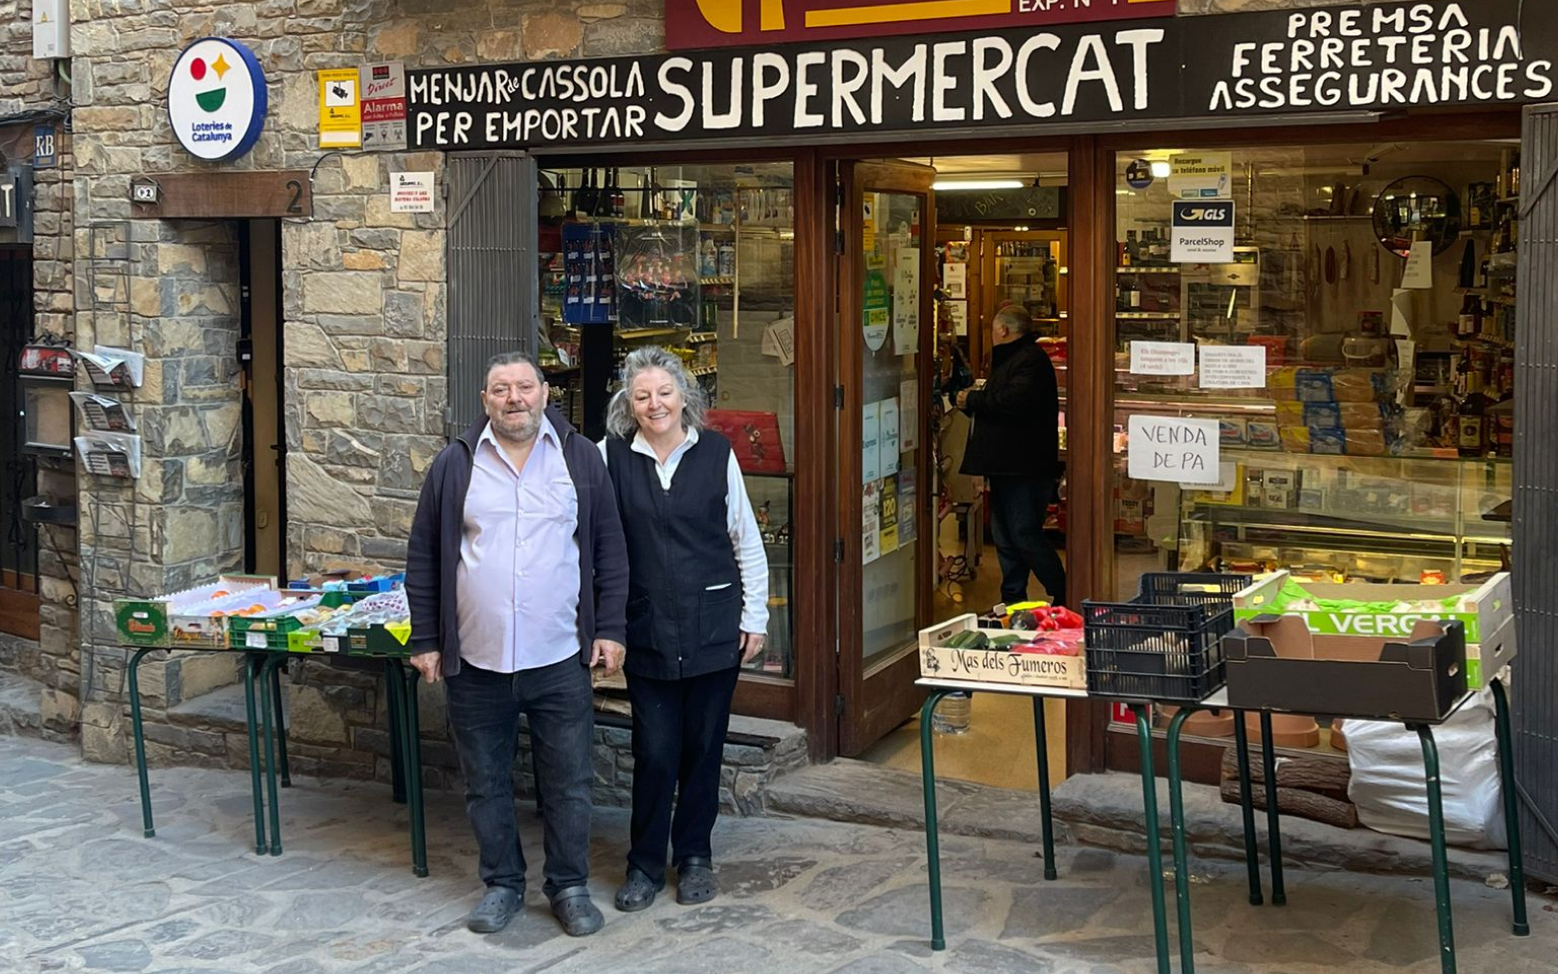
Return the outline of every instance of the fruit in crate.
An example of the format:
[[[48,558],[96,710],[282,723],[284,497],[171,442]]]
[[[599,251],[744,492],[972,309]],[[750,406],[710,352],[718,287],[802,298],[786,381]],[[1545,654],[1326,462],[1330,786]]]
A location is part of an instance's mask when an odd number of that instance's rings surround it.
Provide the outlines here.
[[[1017,653],[1078,657],[1083,655],[1084,632],[1079,624],[1076,628],[1059,629],[1037,634],[1028,639],[1014,644],[1009,651]]]

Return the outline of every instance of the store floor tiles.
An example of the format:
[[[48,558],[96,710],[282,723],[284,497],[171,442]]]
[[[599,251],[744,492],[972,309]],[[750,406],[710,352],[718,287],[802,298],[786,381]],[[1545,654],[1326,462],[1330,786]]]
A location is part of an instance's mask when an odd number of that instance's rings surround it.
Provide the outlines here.
[[[519,806],[524,842],[533,854],[527,908],[498,935],[469,934],[461,920],[478,898],[474,848],[458,795],[428,796],[430,879],[413,878],[407,862],[404,809],[391,803],[385,786],[302,778],[282,795],[286,850],[279,858],[252,854],[247,773],[198,769],[154,770],[158,837],[141,838],[134,774],[128,767],[84,764],[70,746],[0,737],[0,966],[5,972],[144,972],[148,974],[616,974],[810,974],[1149,974],[1156,970],[1145,860],[1131,854],[1063,846],[1057,853],[1060,881],[1044,883],[1030,842],[948,835],[942,840],[948,950],[929,950],[924,835],[912,829],[781,818],[722,819],[714,840],[723,896],[701,907],[679,907],[668,894],[642,914],[620,915],[610,905],[627,838],[627,812],[601,808],[595,816],[591,889],[607,915],[604,931],[582,941],[563,936],[540,896],[539,829],[530,806]],[[1197,859],[1193,866],[1195,945],[1202,974],[1320,974],[1432,974],[1439,970],[1431,885],[1424,880],[1295,869],[1289,875],[1289,907],[1248,907],[1240,866]],[[1532,937],[1508,936],[1508,894],[1476,882],[1453,885],[1461,971],[1523,974],[1550,971],[1558,924],[1551,900],[1532,898]]]

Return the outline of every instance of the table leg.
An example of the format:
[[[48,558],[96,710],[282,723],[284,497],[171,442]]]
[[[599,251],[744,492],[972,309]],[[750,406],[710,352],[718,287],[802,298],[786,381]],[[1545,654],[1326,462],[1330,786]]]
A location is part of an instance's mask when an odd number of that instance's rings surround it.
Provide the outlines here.
[[[131,710],[132,732],[143,818],[143,834],[146,838],[155,836],[144,741],[144,735],[138,684],[138,668],[142,659],[156,648],[144,648],[136,651],[127,664],[127,676]]]
[[[1149,888],[1152,900],[1155,941],[1159,974],[1171,974],[1166,919],[1166,908],[1163,886],[1161,851],[1149,704],[1134,703],[1130,705],[1136,719],[1140,753],[1145,832],[1149,870]]]
[[[1439,757],[1431,726],[1418,725],[1412,728],[1418,733],[1422,750],[1426,777],[1434,885],[1441,956],[1441,969],[1444,974],[1456,974],[1457,966],[1454,944],[1453,928],[1443,817]]]
[[[1247,734],[1244,711],[1234,711],[1235,722],[1236,763],[1238,768],[1246,863],[1250,890],[1249,903],[1258,906],[1264,902],[1258,861],[1259,857],[1255,828]]]
[[[1040,801],[1042,846],[1044,861],[1043,878],[1049,882],[1058,878],[1055,862],[1049,765],[1047,750],[1047,731],[1045,721],[1045,698],[1034,696],[1032,700],[1034,717],[1037,764],[1038,788]]]
[[[1268,843],[1273,886],[1272,901],[1273,905],[1281,906],[1286,904],[1286,900],[1281,848],[1280,820],[1271,713],[1263,710],[1261,716],[1263,763],[1268,824]]]
[[[272,668],[272,678],[271,682],[274,706],[274,716],[276,728],[281,787],[291,787],[289,762],[287,753],[286,732],[280,675],[281,669],[287,664],[284,662]]]
[[[920,724],[922,759],[922,782],[926,815],[926,836],[931,922],[931,944],[933,951],[945,950],[937,815],[932,722],[935,707],[950,691],[936,690],[930,693],[921,709]]]
[[[1176,905],[1182,974],[1194,974],[1194,944],[1190,903],[1188,860],[1186,844],[1179,751],[1180,737],[1184,721],[1196,710],[1192,707],[1181,706],[1170,722],[1166,742],[1171,823],[1175,872]]]
[[[406,800],[403,760],[403,743],[401,737],[402,682],[398,660],[387,657],[384,661],[385,667],[386,709],[388,721],[392,793],[392,801],[403,804]]]
[[[1517,789],[1514,767],[1513,743],[1506,692],[1501,680],[1495,679],[1490,682],[1496,706],[1496,729],[1500,763],[1501,781],[1508,847],[1509,875],[1513,912],[1513,933],[1517,936],[1528,936],[1530,932],[1526,909],[1524,872]]]
[[[282,852],[279,819],[279,800],[277,790],[276,760],[273,734],[271,724],[273,709],[271,694],[270,675],[277,660],[269,658],[262,663],[259,678],[261,697],[260,707],[262,722],[262,733],[265,756],[266,782],[269,800],[271,840],[269,850],[271,856],[279,856]]]
[[[254,811],[256,853],[262,855],[266,852],[265,829],[265,814],[262,794],[261,773],[258,739],[258,725],[255,683],[256,674],[263,664],[264,656],[246,652],[244,656],[244,682],[247,732],[251,778],[251,789]]]
[[[420,738],[417,684],[419,673],[415,668],[402,666],[404,681],[402,698],[404,711],[407,799],[412,834],[414,875],[426,878],[428,874],[420,753]]]

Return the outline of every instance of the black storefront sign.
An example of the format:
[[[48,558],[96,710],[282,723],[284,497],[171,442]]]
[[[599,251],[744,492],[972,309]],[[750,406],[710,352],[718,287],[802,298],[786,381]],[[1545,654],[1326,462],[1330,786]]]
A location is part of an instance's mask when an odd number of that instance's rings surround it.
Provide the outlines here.
[[[1558,80],[1558,18],[1539,16],[1531,0],[1436,0],[1078,25],[1040,29],[875,39],[618,58],[423,69],[408,72],[410,143],[423,149],[556,148],[761,137],[804,139],[880,133],[903,134],[1071,123],[1113,123],[1172,118],[1234,118],[1360,110],[1528,104],[1553,98]]]

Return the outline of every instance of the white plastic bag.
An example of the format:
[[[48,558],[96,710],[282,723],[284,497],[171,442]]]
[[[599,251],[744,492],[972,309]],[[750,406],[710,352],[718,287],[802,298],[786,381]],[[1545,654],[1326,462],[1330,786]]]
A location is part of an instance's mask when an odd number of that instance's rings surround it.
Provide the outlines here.
[[[1490,690],[1485,689],[1447,722],[1433,729],[1438,750],[1446,843],[1453,845],[1484,849],[1505,849],[1507,842],[1499,772],[1494,703]],[[1348,793],[1364,826],[1388,834],[1424,839],[1429,836],[1426,779],[1419,735],[1400,723],[1348,720],[1344,728],[1351,772]]]

